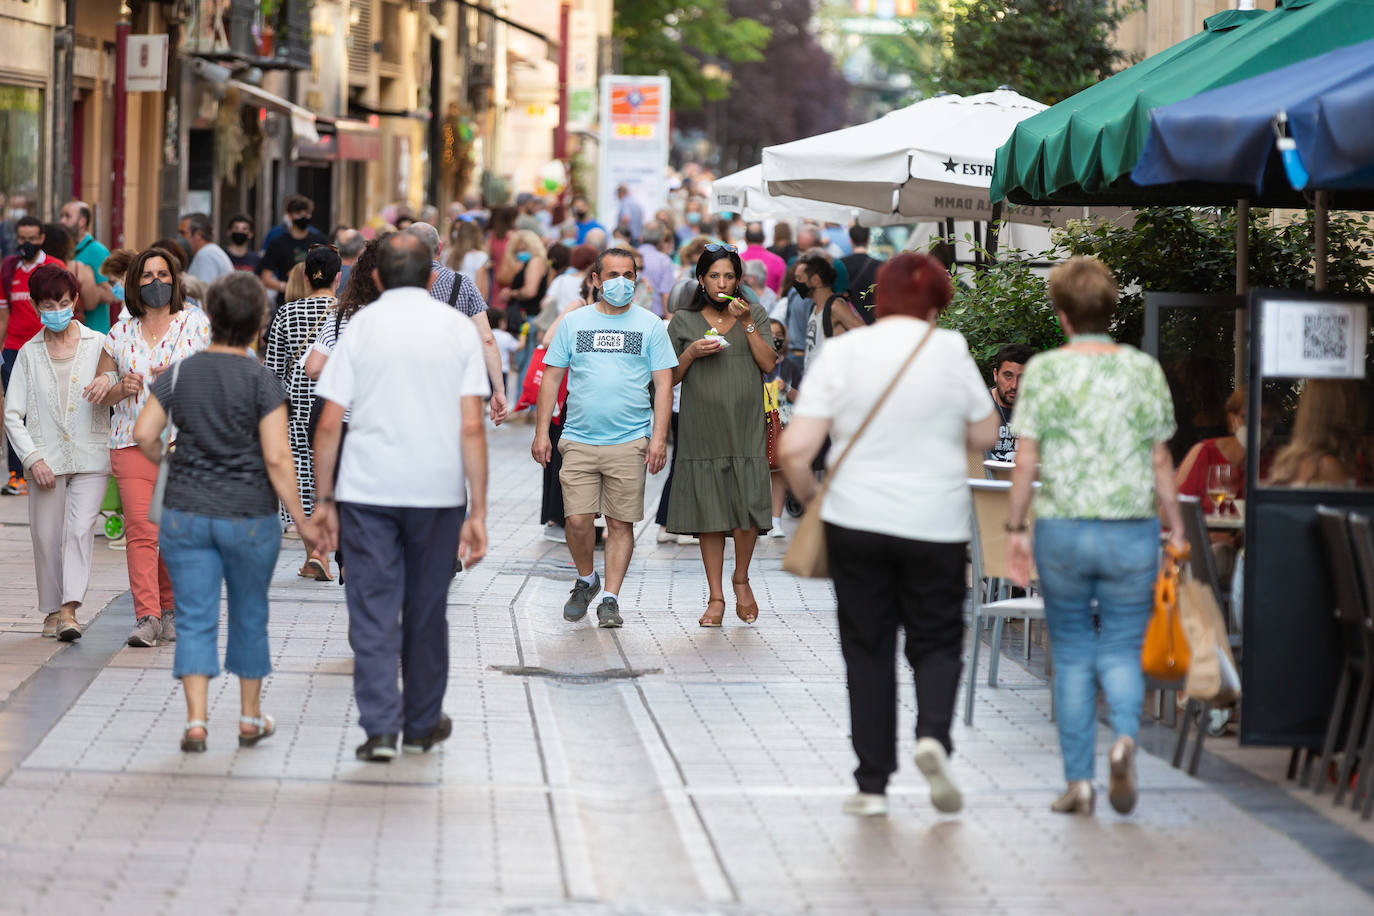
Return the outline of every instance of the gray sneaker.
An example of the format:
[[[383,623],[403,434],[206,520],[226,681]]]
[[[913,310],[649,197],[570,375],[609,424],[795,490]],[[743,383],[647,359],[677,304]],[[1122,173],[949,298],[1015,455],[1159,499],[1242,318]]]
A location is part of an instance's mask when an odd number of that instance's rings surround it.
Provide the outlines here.
[[[590,585],[580,579],[575,582],[569,598],[564,607],[563,615],[566,621],[580,621],[586,614],[591,601],[601,588],[601,582],[598,575],[593,573],[593,580]]]
[[[175,614],[173,610],[163,610],[161,620],[161,628],[160,639],[164,642],[175,642],[177,638],[175,624]]]
[[[160,618],[150,615],[138,618],[136,626],[128,637],[127,644],[134,647],[155,647],[162,631]]]
[[[598,627],[605,628],[620,628],[623,622],[619,611],[617,598],[606,597],[600,603],[597,611]]]

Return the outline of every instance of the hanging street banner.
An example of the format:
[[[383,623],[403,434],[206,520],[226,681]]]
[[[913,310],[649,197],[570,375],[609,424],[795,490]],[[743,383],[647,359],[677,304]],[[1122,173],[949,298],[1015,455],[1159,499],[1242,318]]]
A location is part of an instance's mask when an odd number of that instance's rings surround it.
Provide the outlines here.
[[[667,171],[669,159],[669,78],[664,76],[603,75],[600,82],[601,105],[597,211],[599,220],[609,231],[615,228],[619,210],[616,189],[623,184],[642,209],[646,220],[667,204]]]

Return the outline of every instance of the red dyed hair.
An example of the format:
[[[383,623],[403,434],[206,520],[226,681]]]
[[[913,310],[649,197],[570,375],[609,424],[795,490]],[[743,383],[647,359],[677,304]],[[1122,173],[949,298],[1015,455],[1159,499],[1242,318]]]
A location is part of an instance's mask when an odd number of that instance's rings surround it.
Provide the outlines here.
[[[79,294],[79,287],[75,278],[65,268],[50,264],[44,264],[35,269],[29,280],[29,289],[33,303],[48,301],[59,301],[65,296],[70,296],[75,300]]]
[[[878,317],[890,315],[903,315],[933,322],[951,300],[952,292],[949,274],[937,259],[927,254],[907,252],[893,257],[882,266],[877,275],[875,295],[875,312]]]

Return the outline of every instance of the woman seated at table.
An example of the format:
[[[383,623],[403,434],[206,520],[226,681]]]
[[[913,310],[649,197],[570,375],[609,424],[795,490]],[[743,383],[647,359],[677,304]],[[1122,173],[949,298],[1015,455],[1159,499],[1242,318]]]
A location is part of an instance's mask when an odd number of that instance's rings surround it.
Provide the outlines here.
[[[1367,418],[1367,401],[1362,382],[1338,380],[1307,380],[1304,385],[1298,404],[1291,441],[1275,456],[1268,484],[1278,486],[1320,486],[1351,487],[1361,484],[1363,460],[1361,449]]]
[[[1236,498],[1244,499],[1246,445],[1248,406],[1248,388],[1238,387],[1229,398],[1225,406],[1226,421],[1230,434],[1226,436],[1202,439],[1192,446],[1181,463],[1176,474],[1176,485],[1180,494],[1206,499],[1208,469],[1215,465],[1226,465],[1232,467],[1232,478],[1236,487]],[[1268,392],[1262,394],[1261,446],[1259,476],[1262,480],[1268,475],[1273,456],[1266,446],[1273,429],[1278,405]]]

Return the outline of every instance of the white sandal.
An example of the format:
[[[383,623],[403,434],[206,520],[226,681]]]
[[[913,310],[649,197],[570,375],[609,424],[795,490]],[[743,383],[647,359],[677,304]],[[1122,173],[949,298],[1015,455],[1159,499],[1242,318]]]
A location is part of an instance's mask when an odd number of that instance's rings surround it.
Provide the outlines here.
[[[264,714],[260,717],[240,717],[239,721],[241,725],[250,725],[257,729],[256,734],[249,735],[243,733],[240,729],[239,738],[239,747],[250,747],[255,745],[260,741],[269,737],[275,733],[275,723],[272,717]]]

